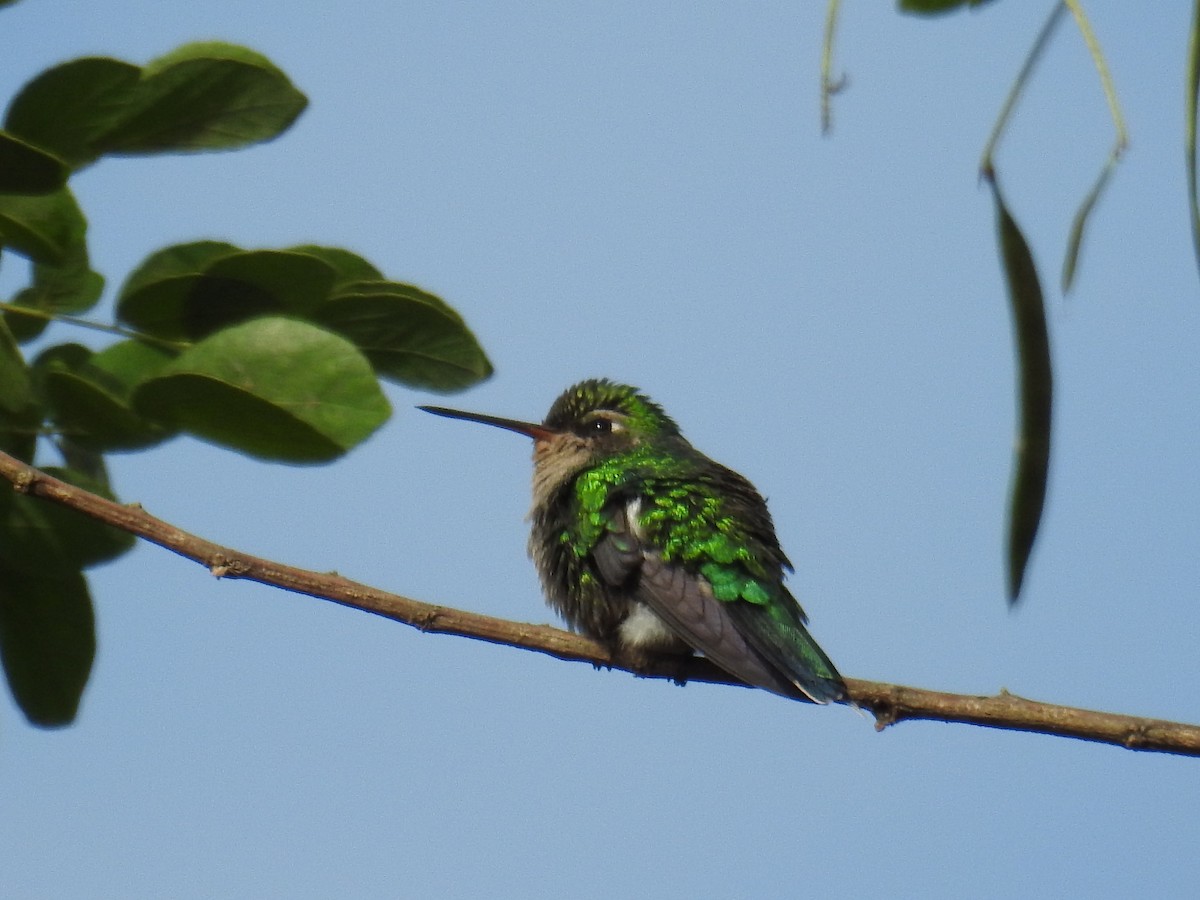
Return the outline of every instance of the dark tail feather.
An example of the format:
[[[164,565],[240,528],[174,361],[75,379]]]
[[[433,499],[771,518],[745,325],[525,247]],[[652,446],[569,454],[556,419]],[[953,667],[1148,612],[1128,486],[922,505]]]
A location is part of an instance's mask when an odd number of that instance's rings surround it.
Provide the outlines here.
[[[765,662],[805,696],[818,704],[848,702],[849,695],[844,681],[829,658],[807,631],[798,615],[789,615],[790,610],[781,604],[767,606],[742,602],[727,603],[730,614],[747,641],[761,656]]]

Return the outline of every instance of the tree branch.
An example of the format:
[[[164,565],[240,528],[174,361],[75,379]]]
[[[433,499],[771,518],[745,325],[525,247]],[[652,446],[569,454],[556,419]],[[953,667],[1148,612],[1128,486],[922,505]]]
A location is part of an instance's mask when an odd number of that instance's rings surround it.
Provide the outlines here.
[[[611,655],[606,648],[586,638],[550,626],[519,623],[418,601],[363,585],[335,574],[312,572],[241,553],[190,534],[145,512],[138,504],[122,505],[58,480],[10,456],[0,453],[0,473],[16,491],[62,504],[202,564],[216,577],[252,580],[396,620],[426,632],[449,634],[540,652],[562,660],[627,671],[639,676],[746,686],[706,660],[695,657],[642,668]],[[996,696],[968,696],[856,679],[845,679],[854,704],[873,713],[878,731],[904,720],[959,722],[1001,729],[1036,732],[1122,746],[1130,749],[1200,756],[1200,726],[1067,707],[1030,700],[1002,691]]]

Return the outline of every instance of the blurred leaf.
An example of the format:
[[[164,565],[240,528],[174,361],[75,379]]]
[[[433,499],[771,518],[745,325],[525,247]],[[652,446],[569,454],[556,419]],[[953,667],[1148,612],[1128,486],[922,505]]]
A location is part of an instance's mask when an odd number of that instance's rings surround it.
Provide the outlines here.
[[[1188,197],[1191,219],[1194,257],[1200,266],[1200,200],[1197,173],[1197,107],[1200,102],[1200,0],[1196,1],[1193,10],[1189,41],[1187,72],[1186,149],[1186,162]]]
[[[175,355],[135,339],[130,339],[114,343],[92,356],[87,364],[116,380],[121,386],[122,396],[128,397],[134,387],[143,381],[159,372]]]
[[[0,655],[14,698],[31,724],[47,727],[66,725],[74,719],[89,676],[95,653],[95,630],[94,615],[86,581],[80,571],[60,570],[53,578],[0,568]]]
[[[304,109],[308,101],[266,57],[245,48],[220,42],[187,44],[147,64],[138,88],[136,108],[102,138],[106,152],[127,153],[229,149],[272,139],[288,128]]]
[[[0,130],[0,193],[33,194],[43,194],[57,190],[65,185],[69,171],[62,161],[13,135]]]
[[[129,297],[159,282],[202,274],[209,265],[222,257],[241,252],[241,248],[229,243],[214,241],[199,241],[172,245],[152,253],[128,276],[121,289],[118,299],[119,306]]]
[[[86,222],[69,189],[65,188],[45,195],[0,194],[0,243],[35,261],[51,266],[61,266],[74,260],[72,255],[83,241],[86,230]]]
[[[35,577],[62,571],[76,570],[112,560],[130,550],[136,541],[133,536],[68,507],[25,494],[15,493],[0,510],[0,566],[6,571],[16,571]],[[44,466],[43,471],[47,474],[109,499],[115,499],[104,483],[75,470]]]
[[[899,0],[898,7],[901,12],[922,15],[936,15],[950,12],[960,7],[974,8],[992,0]]]
[[[109,484],[107,469],[102,454],[74,443],[71,438],[61,432],[51,435],[51,439],[64,462],[65,467],[79,472],[106,488]],[[93,355],[92,351],[83,345],[68,343],[53,346],[46,349],[34,360],[31,371],[36,389],[41,397],[46,397],[45,376],[48,371],[58,368],[73,369],[86,363]]]
[[[173,357],[168,353],[133,340],[118,342],[96,355],[76,344],[57,347],[39,357],[34,366],[41,388],[50,407],[52,420],[74,446],[94,452],[142,449],[169,438],[174,432],[160,423],[149,420],[133,409],[130,400],[133,387],[161,370]],[[64,352],[67,347],[73,348],[69,356]]]
[[[313,255],[289,251],[253,250],[224,257],[211,264],[204,273],[205,282],[225,282],[248,285],[260,291],[270,304],[269,312],[278,312],[304,317],[328,296],[334,282],[335,272],[330,265]],[[208,333],[207,320],[218,319],[222,325],[230,321],[229,316],[221,314],[221,302],[216,296],[208,297],[208,291],[201,291],[204,301],[192,318],[200,320],[200,326],[193,324],[193,334]],[[240,315],[235,321],[245,320]]]
[[[194,339],[210,334],[220,328],[261,316],[282,313],[306,316],[329,294],[336,274],[329,264],[308,253],[269,250],[243,251],[230,245],[205,242],[174,247],[157,253],[132,274],[118,299],[117,318],[146,333],[168,339]]]
[[[69,248],[67,257],[61,265],[33,264],[33,280],[31,285],[19,291],[12,301],[14,305],[47,313],[77,314],[89,310],[98,302],[103,290],[104,278],[90,268],[86,246],[81,240]],[[41,335],[50,322],[45,316],[26,315],[11,309],[5,309],[4,317],[19,342],[27,342]]]
[[[360,256],[342,248],[313,245],[303,245],[290,248],[291,252],[306,254],[321,259],[336,272],[335,285],[339,286],[350,282],[383,280],[383,275],[369,262]]]
[[[37,403],[29,368],[9,329],[0,321],[0,411],[16,414],[26,411]]]
[[[35,448],[38,429],[42,420],[42,412],[36,396],[30,371],[8,327],[0,319],[0,449],[26,462],[32,461]],[[12,492],[2,491],[0,498]]]
[[[41,72],[21,89],[10,105],[5,122],[8,129],[33,143],[57,154],[75,169],[93,162],[105,150],[98,142],[99,138],[118,124],[136,102],[136,94],[142,73],[139,67],[123,61],[102,57],[87,57],[68,61]]]
[[[136,543],[136,537],[128,532],[109,525],[66,506],[29,497],[45,508],[43,518],[54,529],[67,549],[67,558],[73,566],[84,569],[111,561],[132,549]],[[89,492],[113,501],[117,499],[108,486],[107,477],[100,479],[71,468],[49,466],[41,468],[45,473]]]
[[[42,351],[33,362],[31,373],[36,390],[44,391],[44,377],[46,372],[55,368],[72,370],[85,363],[94,354],[91,349],[81,344],[75,343],[64,343],[51,346]]]
[[[21,90],[10,108],[5,124],[10,131],[58,154],[78,168],[107,153],[126,154],[230,149],[272,139],[289,127],[308,102],[283,73],[260,54],[238,46],[217,42],[187,44],[141,68],[119,60],[97,57],[73,60],[41,73]]]
[[[327,302],[318,308],[314,317],[318,322],[347,337],[361,349],[381,376],[415,387],[440,391],[456,391],[477,383],[489,377],[493,370],[483,350],[459,314],[437,297],[410,285],[381,281],[369,281],[345,285]]]
[[[1068,293],[1072,287],[1083,237],[1087,220],[1106,186],[1111,175],[1115,171],[1117,157],[1111,156],[1101,172],[1097,180],[1083,201],[1074,218],[1069,236],[1062,277],[1062,289],[1064,294]]]
[[[110,483],[108,472],[104,457],[101,453],[79,446],[63,435],[59,434],[52,438],[54,445],[64,462],[64,466],[77,472],[97,483],[107,487]]]
[[[200,437],[261,458],[300,463],[328,461],[338,457],[369,436],[391,412],[367,361],[351,343],[311,324],[273,316],[226,328],[194,345],[134,390],[134,408],[146,415],[171,422]]]
[[[0,451],[29,464],[33,463],[38,438],[37,427],[40,423],[17,419],[0,410]],[[0,507],[4,506],[7,488],[0,492]]]
[[[1017,601],[1040,523],[1047,489],[1051,442],[1052,408],[1052,373],[1049,342],[1042,291],[1034,262],[1027,243],[1005,204],[998,185],[993,178],[991,184],[996,206],[998,235],[1014,322],[1019,388],[1020,421],[1010,504],[1009,557],[1009,603]]]

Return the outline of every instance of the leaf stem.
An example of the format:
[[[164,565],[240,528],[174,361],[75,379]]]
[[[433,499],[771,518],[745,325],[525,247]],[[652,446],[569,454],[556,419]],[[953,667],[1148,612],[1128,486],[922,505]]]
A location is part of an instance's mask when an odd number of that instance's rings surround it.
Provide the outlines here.
[[[1064,0],[1065,5],[1070,8],[1082,37],[1096,67],[1113,122],[1115,133],[1114,143],[1093,187],[1085,197],[1073,220],[1064,261],[1062,276],[1062,289],[1064,294],[1069,292],[1073,283],[1086,222],[1128,145],[1128,130],[1116,94],[1115,88],[1102,50],[1079,0]]]
[[[174,341],[158,337],[117,325],[110,325],[62,313],[24,306],[0,301],[0,311],[21,314],[48,321],[58,321],[84,328],[133,339],[171,351],[181,351],[190,346],[189,342]]]
[[[1200,0],[1197,0],[1193,14],[1188,54],[1186,124],[1185,138],[1188,199],[1192,227],[1193,249],[1196,260],[1200,264],[1200,201],[1197,174],[1197,106],[1200,101]]]
[[[1128,129],[1116,93],[1112,77],[1102,50],[1079,0],[1063,0],[1063,4],[1069,8],[1096,67],[1113,122],[1116,134],[1112,155],[1112,162],[1116,161],[1128,146]]]
[[[994,157],[997,145],[1036,64],[1040,59],[1053,32],[1066,8],[1065,2],[1056,3],[1027,56],[1006,98],[996,122],[985,145],[980,164],[980,176],[991,182],[994,177]]]
[[[845,86],[845,77],[843,76],[835,81],[832,77],[833,44],[840,7],[840,0],[829,0],[825,22],[821,62],[821,94],[820,98],[822,135],[830,134],[832,127],[831,97]]]

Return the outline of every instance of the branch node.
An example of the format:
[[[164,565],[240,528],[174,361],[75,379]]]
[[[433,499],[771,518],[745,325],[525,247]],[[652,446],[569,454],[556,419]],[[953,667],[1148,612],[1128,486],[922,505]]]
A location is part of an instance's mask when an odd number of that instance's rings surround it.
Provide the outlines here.
[[[29,467],[18,472],[11,480],[12,485],[14,490],[19,493],[25,494],[30,492],[37,481],[37,472]]]
[[[215,578],[236,578],[245,577],[250,568],[244,561],[219,554],[212,557],[208,564],[209,571]]]
[[[895,706],[889,702],[881,702],[870,705],[869,710],[875,719],[874,727],[877,732],[881,732],[890,726],[896,724],[899,720]]]
[[[1150,741],[1149,728],[1139,725],[1131,727],[1121,742],[1124,747],[1135,750],[1147,745]]]

